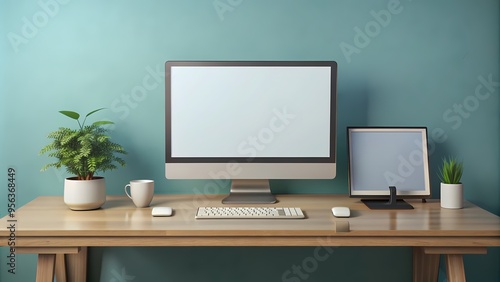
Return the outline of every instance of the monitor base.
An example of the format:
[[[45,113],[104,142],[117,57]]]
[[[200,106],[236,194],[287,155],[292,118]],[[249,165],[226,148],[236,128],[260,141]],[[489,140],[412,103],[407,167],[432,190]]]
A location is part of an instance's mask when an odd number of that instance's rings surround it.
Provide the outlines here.
[[[230,193],[227,197],[222,200],[222,204],[272,204],[277,202],[276,198],[271,192],[269,182],[267,179],[234,179],[231,184]]]
[[[401,199],[397,199],[396,196],[396,187],[394,186],[390,186],[389,188],[390,192],[390,196],[388,200],[372,199],[362,199],[361,201],[367,206],[371,209],[414,209],[413,206]]]
[[[414,209],[413,206],[401,199],[398,199],[395,203],[391,203],[387,200],[373,199],[362,199],[361,201],[368,207],[371,209]]]

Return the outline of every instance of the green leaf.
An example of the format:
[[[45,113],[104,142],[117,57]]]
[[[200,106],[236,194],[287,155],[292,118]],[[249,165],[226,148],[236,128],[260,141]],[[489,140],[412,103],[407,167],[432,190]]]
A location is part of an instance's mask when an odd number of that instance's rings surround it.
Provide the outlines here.
[[[94,110],[90,112],[85,116],[87,117],[93,114],[94,113],[102,110],[106,108],[101,108],[99,109]]]
[[[115,124],[110,121],[98,121],[89,126],[85,126],[85,120],[89,115],[106,108],[101,108],[88,113],[81,124],[79,120],[80,116],[78,113],[70,111],[60,111],[60,113],[78,121],[79,127],[77,130],[61,127],[56,131],[49,133],[48,138],[53,141],[41,149],[39,154],[46,154],[50,157],[56,158],[58,161],[45,165],[41,170],[45,170],[51,167],[59,168],[64,166],[70,175],[76,175],[81,179],[91,179],[96,171],[104,171],[116,169],[115,163],[124,166],[125,161],[114,154],[127,154],[127,152],[119,145],[110,141],[110,137],[106,134],[108,130],[100,125]]]
[[[463,173],[463,163],[458,161],[454,158],[449,157],[451,158],[443,158],[443,164],[439,171],[438,177],[440,178],[441,182],[449,184],[459,184]]]
[[[71,111],[59,111],[60,113],[73,119],[78,120],[80,116],[78,113]]]
[[[93,125],[98,126],[110,124],[114,124],[114,122],[108,121],[97,121],[92,124]]]

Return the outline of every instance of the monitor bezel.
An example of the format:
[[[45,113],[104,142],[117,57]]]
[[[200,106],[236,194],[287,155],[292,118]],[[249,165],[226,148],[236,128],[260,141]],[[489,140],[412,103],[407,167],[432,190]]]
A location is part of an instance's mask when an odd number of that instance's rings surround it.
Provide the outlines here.
[[[414,198],[421,199],[430,198],[432,189],[431,188],[428,147],[428,140],[427,127],[421,126],[406,127],[392,126],[347,126],[347,148],[348,154],[347,158],[348,162],[348,176],[349,196],[353,198],[378,199],[386,199],[390,194],[389,187],[382,187],[378,190],[365,190],[353,187],[353,180],[352,182],[353,174],[352,149],[351,142],[352,141],[351,134],[353,132],[382,132],[386,131],[393,132],[414,132],[416,131],[422,133],[422,141],[421,146],[424,174],[424,181],[425,185],[424,189],[412,191],[404,191],[396,190],[396,197],[399,199],[409,199]]]
[[[237,163],[256,164],[263,163],[268,164],[277,163],[281,164],[292,163],[300,164],[317,163],[331,163],[336,164],[337,155],[336,150],[337,142],[336,138],[337,134],[337,63],[334,61],[174,61],[165,62],[165,160],[166,163],[188,164],[219,163]],[[332,139],[330,143],[330,153],[329,157],[255,157],[251,158],[245,157],[205,157],[201,158],[185,157],[172,157],[170,133],[172,128],[171,125],[171,111],[168,110],[170,106],[171,98],[171,67],[188,67],[190,66],[215,67],[259,67],[263,66],[268,67],[280,67],[297,66],[297,67],[318,66],[331,67],[330,84],[331,93],[330,106],[331,111],[330,116],[330,138]]]

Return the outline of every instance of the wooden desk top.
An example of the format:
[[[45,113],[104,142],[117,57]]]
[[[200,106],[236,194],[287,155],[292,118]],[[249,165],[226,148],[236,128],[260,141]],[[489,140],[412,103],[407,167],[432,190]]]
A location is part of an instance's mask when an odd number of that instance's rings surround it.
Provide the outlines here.
[[[412,210],[370,210],[358,199],[349,198],[345,195],[307,195],[299,194],[277,195],[279,202],[273,206],[301,207],[307,219],[232,219],[196,220],[194,216],[198,206],[222,206],[221,201],[224,195],[190,195],[155,195],[151,206],[147,208],[135,208],[131,200],[125,196],[108,196],[106,204],[100,209],[91,211],[71,211],[63,202],[62,197],[39,197],[16,211],[16,246],[70,245],[101,246],[212,245],[260,245],[264,246],[295,245],[317,245],[319,238],[329,238],[330,242],[322,243],[334,245],[380,246],[384,245],[419,246],[443,245],[464,246],[500,246],[500,217],[486,211],[466,201],[464,209],[441,209],[438,200],[430,200],[426,203],[416,200],[407,200],[416,208]],[[170,217],[151,217],[151,209],[155,206],[172,206],[175,214]],[[0,220],[0,246],[5,246],[9,237],[8,222],[11,218],[5,217]],[[351,208],[351,217],[343,219],[334,218],[330,209],[334,206],[346,206]],[[351,232],[335,232],[336,221],[349,221]]]

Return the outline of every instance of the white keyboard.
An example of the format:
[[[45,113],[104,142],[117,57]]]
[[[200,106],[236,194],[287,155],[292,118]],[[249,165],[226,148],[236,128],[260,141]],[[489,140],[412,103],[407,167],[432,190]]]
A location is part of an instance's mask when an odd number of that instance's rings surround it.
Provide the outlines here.
[[[195,217],[197,219],[301,219],[305,217],[301,209],[296,207],[295,208],[289,207],[199,207]]]

